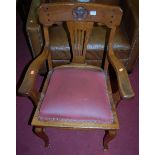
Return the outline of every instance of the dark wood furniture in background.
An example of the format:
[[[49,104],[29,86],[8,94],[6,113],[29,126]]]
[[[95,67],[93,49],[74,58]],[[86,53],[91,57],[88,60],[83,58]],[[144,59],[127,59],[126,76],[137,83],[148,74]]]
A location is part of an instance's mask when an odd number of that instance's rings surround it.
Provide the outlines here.
[[[116,132],[119,128],[119,124],[118,122],[115,102],[113,100],[111,89],[109,69],[109,62],[113,67],[117,76],[120,94],[121,94],[122,98],[128,99],[133,97],[134,93],[130,84],[127,72],[124,66],[115,55],[113,49],[114,38],[116,27],[121,23],[122,11],[119,7],[90,3],[53,3],[51,4],[42,4],[39,8],[38,14],[40,22],[43,26],[43,34],[45,42],[43,50],[39,56],[33,60],[27,71],[23,81],[19,89],[19,93],[32,99],[36,108],[35,113],[33,117],[32,124],[34,127],[34,132],[45,141],[45,146],[48,146],[49,142],[48,137],[44,132],[44,128],[49,127],[59,127],[77,129],[102,129],[106,131],[103,144],[105,150],[108,149],[108,143],[116,136]],[[60,23],[64,25],[68,34],[68,39],[72,55],[72,63],[54,68],[53,64],[50,62],[53,58],[53,54],[50,50],[51,46],[50,39],[50,26]],[[107,34],[107,43],[108,49],[102,59],[103,59],[102,63],[103,69],[102,68],[86,64],[87,60],[87,45],[89,44],[89,40],[93,34],[93,28],[98,22],[101,27],[105,25],[109,30]],[[35,85],[36,79],[40,68],[46,61],[48,65],[48,74],[41,92],[37,91]],[[57,35],[62,40],[62,36]]]
[[[16,0],[16,8],[23,22],[23,25],[27,24],[26,23],[27,18],[30,7],[32,0]]]
[[[139,35],[138,12],[138,0],[88,0],[87,2],[97,3],[102,4],[120,6],[123,10],[123,19],[120,27],[116,31],[116,35],[114,43],[114,51],[116,55],[123,63],[128,71],[131,72],[138,58],[139,44]],[[33,59],[40,53],[43,46],[43,32],[38,20],[37,9],[39,5],[43,2],[51,2],[49,3],[60,2],[58,3],[70,1],[75,3],[78,1],[76,0],[32,0],[32,1],[27,21],[26,29],[29,41],[32,51]],[[50,28],[50,49],[53,54],[53,59],[52,61],[54,66],[66,64],[70,62],[71,58],[70,52],[70,48],[66,28],[59,22],[54,25],[54,26]],[[92,65],[101,66],[102,62],[103,54],[104,56],[103,50],[105,49],[106,41],[105,35],[106,31],[104,27],[99,27],[101,26],[96,25],[93,29],[91,38],[88,44],[87,49],[86,62]],[[44,67],[43,71],[44,73],[46,69]],[[85,0],[80,0],[83,1]]]

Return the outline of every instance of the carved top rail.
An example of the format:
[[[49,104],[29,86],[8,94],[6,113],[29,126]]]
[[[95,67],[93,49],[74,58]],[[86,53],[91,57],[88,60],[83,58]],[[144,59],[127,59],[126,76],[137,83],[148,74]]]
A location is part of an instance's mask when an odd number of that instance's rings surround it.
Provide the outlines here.
[[[119,7],[119,1],[121,0],[42,0],[42,3],[52,3],[63,2],[61,3],[66,2],[72,2],[76,3],[79,2],[77,3],[81,2],[86,3],[86,2],[93,3],[98,3],[112,5],[118,5]]]
[[[39,19],[42,24],[46,26],[50,26],[56,22],[63,21],[74,21],[97,22],[102,23],[107,26],[111,28],[112,27],[117,26],[120,24],[122,15],[122,11],[119,7],[115,6],[92,3],[54,3],[50,4],[42,4],[39,9],[38,11],[39,15]]]

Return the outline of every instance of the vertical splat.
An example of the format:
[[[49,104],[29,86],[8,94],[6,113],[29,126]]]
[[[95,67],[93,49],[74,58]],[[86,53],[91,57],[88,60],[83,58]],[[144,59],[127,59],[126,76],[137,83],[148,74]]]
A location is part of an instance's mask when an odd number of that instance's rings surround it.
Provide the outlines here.
[[[85,63],[85,58],[87,47],[87,46],[91,32],[92,32],[93,24],[93,22],[75,22],[70,21],[66,23],[68,24],[67,25],[70,35],[71,44],[73,55],[73,57],[72,62],[77,63]]]

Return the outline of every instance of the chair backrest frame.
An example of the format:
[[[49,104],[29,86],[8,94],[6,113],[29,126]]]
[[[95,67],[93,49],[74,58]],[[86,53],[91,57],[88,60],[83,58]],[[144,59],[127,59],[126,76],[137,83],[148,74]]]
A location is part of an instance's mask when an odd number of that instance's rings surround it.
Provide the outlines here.
[[[49,39],[48,28],[54,24],[58,22],[66,22],[70,35],[70,39],[72,50],[73,55],[72,62],[79,63],[85,63],[85,58],[87,45],[93,26],[94,23],[101,23],[109,28],[110,28],[110,33],[108,41],[108,49],[112,49],[113,45],[113,43],[116,27],[120,24],[122,16],[122,10],[117,6],[105,5],[101,4],[87,3],[75,3],[67,2],[65,3],[59,3],[45,4],[47,3],[41,4],[41,5],[38,10],[39,18],[40,23],[43,25],[45,41],[45,47],[49,46]],[[106,59],[104,68],[106,69],[108,65],[108,63]]]

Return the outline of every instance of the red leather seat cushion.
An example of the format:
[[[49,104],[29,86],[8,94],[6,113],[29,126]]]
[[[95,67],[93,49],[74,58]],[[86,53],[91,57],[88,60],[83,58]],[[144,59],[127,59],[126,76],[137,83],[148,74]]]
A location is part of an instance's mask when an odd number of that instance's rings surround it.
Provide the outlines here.
[[[55,69],[51,77],[48,88],[40,109],[39,115],[39,119],[42,120],[67,121],[68,122],[82,122],[105,123],[112,123],[113,119],[109,97],[107,91],[106,79],[104,72],[83,69],[73,68],[63,68],[59,69]]]

